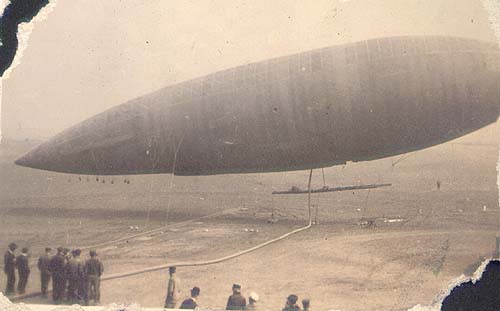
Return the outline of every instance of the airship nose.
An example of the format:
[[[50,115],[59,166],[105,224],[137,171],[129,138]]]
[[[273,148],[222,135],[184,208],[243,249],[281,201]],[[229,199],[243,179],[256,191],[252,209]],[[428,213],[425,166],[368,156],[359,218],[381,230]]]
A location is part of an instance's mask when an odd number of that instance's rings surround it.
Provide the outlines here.
[[[32,161],[30,161],[28,155],[23,155],[15,160],[14,163],[19,166],[30,167],[32,167]]]
[[[15,160],[14,164],[21,166],[39,169],[45,169],[43,170],[51,169],[55,168],[56,161],[51,158],[50,148],[47,148],[51,145],[50,141],[43,143],[34,149]]]
[[[127,105],[105,112],[64,131],[48,141],[44,142],[33,150],[15,160],[15,164],[22,166],[39,169],[67,173],[97,175],[113,175],[125,170],[131,173],[139,173],[150,170],[147,151],[147,142],[138,138],[147,130],[140,124],[148,124],[140,111],[131,111]],[[129,120],[132,115],[135,120]]]
[[[32,155],[31,157],[32,152],[29,153],[24,155],[15,160],[14,164],[21,166],[27,167],[31,167],[35,168],[36,166],[33,160],[32,159]]]
[[[14,161],[15,164],[21,166],[29,167],[30,163],[30,161],[28,160],[26,155],[20,157]]]
[[[57,137],[43,143],[38,146],[26,154],[22,155],[13,162],[17,165],[32,168],[59,172],[72,173],[91,173],[91,167],[84,163],[90,163],[90,156],[87,148],[79,143],[79,139],[82,135],[77,131],[71,130],[62,133],[66,136],[62,139]]]

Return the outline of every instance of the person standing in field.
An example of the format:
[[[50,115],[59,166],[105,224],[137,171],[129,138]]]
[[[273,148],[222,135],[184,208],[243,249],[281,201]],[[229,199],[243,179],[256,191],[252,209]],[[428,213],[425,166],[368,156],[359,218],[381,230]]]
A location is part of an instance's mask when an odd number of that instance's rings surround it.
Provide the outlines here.
[[[4,271],[7,277],[7,283],[6,287],[5,294],[8,295],[14,294],[15,290],[15,281],[16,283],[15,271],[16,263],[15,265],[16,260],[15,251],[17,248],[17,244],[15,243],[10,243],[7,250],[4,255]]]
[[[19,294],[24,294],[28,280],[30,272],[30,270],[28,256],[29,249],[26,247],[24,247],[21,252],[21,253],[16,259],[16,265],[18,272],[19,278],[18,287],[17,289]]]
[[[283,311],[301,311],[299,306],[297,305],[298,297],[297,295],[292,294],[287,297],[287,300],[285,306],[282,310]]]
[[[86,287],[85,303],[87,306],[89,301],[92,297],[94,299],[94,303],[96,304],[100,303],[100,279],[102,275],[104,270],[102,262],[98,259],[97,254],[95,250],[89,250],[90,258],[85,263],[84,268],[84,272],[87,286]]]
[[[69,248],[63,248],[63,253],[65,261],[65,270],[64,289],[62,295],[63,297],[67,297],[67,293],[69,282],[68,276],[67,273],[67,267],[71,258],[72,258],[72,254]]]
[[[237,284],[233,284],[233,285],[232,289],[233,293],[228,299],[226,307],[226,310],[244,310],[246,306],[246,300],[241,293],[241,285]]]
[[[198,287],[193,287],[191,290],[191,297],[183,301],[179,309],[196,309],[198,306],[197,302],[197,298],[200,294],[200,288]]]
[[[173,309],[175,309],[180,293],[180,283],[179,279],[175,276],[176,271],[176,267],[169,267],[169,275],[170,275],[168,283],[167,294],[165,302],[164,308]]]
[[[49,283],[51,278],[51,274],[49,270],[49,267],[52,256],[51,255],[51,250],[53,250],[49,247],[45,247],[45,254],[39,257],[37,266],[40,272],[40,276],[41,288],[42,297],[46,298],[47,296],[47,291]]]
[[[67,300],[71,303],[77,303],[83,296],[80,287],[82,280],[84,277],[84,268],[80,258],[81,250],[77,249],[72,251],[72,258],[68,261],[67,268],[68,289],[67,290]]]
[[[310,304],[310,299],[303,299],[302,301],[303,311],[311,311]]]
[[[56,304],[60,304],[64,296],[66,280],[66,260],[64,254],[64,250],[61,246],[57,248],[57,253],[51,260],[49,266],[49,270],[52,276],[53,296],[53,302]]]

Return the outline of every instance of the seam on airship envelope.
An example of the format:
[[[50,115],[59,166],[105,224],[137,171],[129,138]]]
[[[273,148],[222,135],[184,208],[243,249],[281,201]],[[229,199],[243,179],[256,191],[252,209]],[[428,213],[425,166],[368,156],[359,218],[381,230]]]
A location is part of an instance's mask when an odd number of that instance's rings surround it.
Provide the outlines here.
[[[0,39],[0,144],[2,140],[2,100],[3,96],[2,89],[3,80],[8,78],[12,70],[20,63],[24,51],[28,46],[28,41],[36,23],[46,19],[51,11],[56,7],[57,0],[33,0],[29,3],[23,0],[0,0],[0,7],[2,14],[0,17],[0,27],[2,27],[2,33]],[[4,16],[9,6],[19,5],[23,2],[24,7],[30,8],[24,16],[17,16],[17,20],[10,24],[11,27],[4,27]],[[9,42],[5,45],[5,34],[10,32],[16,32],[17,42]],[[10,58],[6,56],[11,55]]]

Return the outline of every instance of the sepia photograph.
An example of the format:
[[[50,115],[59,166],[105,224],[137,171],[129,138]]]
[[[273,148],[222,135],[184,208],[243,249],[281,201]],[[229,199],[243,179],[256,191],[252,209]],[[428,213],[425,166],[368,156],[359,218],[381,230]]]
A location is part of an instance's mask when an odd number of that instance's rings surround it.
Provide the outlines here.
[[[0,9],[0,250],[4,254],[0,276],[0,311],[156,311],[176,309],[274,311],[499,311],[500,307],[500,0],[169,0],[1,0]]]

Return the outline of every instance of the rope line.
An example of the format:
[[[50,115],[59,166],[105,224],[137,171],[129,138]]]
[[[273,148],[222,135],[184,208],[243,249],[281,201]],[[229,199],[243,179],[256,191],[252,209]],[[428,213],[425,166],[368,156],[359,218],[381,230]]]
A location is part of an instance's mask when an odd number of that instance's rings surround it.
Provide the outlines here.
[[[169,195],[167,199],[167,209],[166,207],[164,222],[165,220],[165,226],[168,222],[168,218],[169,218],[171,202],[172,190],[175,175],[175,171],[177,160],[178,153],[180,149],[184,136],[185,135],[182,135],[178,145],[176,147],[175,144],[175,137],[174,140],[174,160],[172,166],[172,174],[170,179],[169,188]]]

